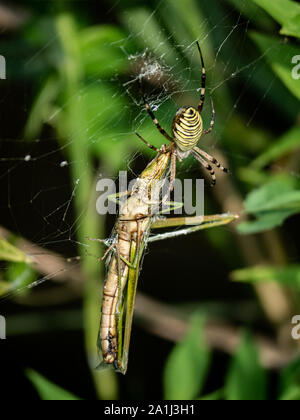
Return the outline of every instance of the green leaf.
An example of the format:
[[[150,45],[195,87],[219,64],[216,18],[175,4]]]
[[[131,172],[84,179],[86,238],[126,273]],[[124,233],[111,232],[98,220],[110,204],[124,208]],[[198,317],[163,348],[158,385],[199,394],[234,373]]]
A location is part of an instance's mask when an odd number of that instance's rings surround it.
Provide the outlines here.
[[[285,210],[294,210],[299,211],[300,207],[300,191],[287,191],[276,197],[271,198],[269,202],[267,201],[261,203],[257,203],[256,207],[251,207],[246,205],[246,210],[250,213],[254,213],[252,214],[271,211],[277,211],[282,209]],[[280,194],[279,190],[277,194]]]
[[[201,398],[199,398],[199,400],[204,401],[215,401],[222,400],[224,397],[224,392],[223,388]]]
[[[267,165],[289,154],[295,150],[300,148],[300,141],[299,143],[300,135],[300,127],[294,127],[286,133],[280,138],[274,142],[274,144],[270,147],[262,154],[255,159],[251,164],[251,168],[258,170],[263,168]]]
[[[300,38],[300,13],[299,13],[287,22],[282,28],[280,32],[283,35],[292,36]]]
[[[260,170],[252,169],[252,167],[242,167],[237,170],[237,175],[240,180],[251,185],[251,186],[256,187],[265,183],[270,179],[270,175],[266,172]]]
[[[279,399],[282,401],[300,401],[300,385],[291,385],[281,396]]]
[[[6,277],[10,285],[10,290],[14,290],[25,287],[31,284],[37,280],[37,275],[31,266],[25,263],[11,263],[8,268],[6,273]]]
[[[298,80],[292,76],[292,72],[295,65],[292,62],[293,57],[299,55],[299,47],[294,46],[289,43],[283,43],[280,39],[260,34],[256,32],[251,32],[250,36],[259,48],[272,68],[274,72],[281,80],[284,84],[296,98],[300,99],[300,84]]]
[[[31,382],[32,382],[36,389],[41,399],[47,401],[70,401],[81,400],[69,392],[58,386],[54,384],[50,381],[37,372],[31,369],[27,370],[26,375]]]
[[[164,376],[165,400],[177,400],[175,399],[189,400],[193,399],[202,391],[209,369],[211,356],[210,351],[205,343],[204,332],[204,321],[201,315],[197,314],[192,317],[189,331],[186,338],[180,343],[175,346],[168,359],[165,367]]]
[[[28,263],[32,262],[31,257],[30,259],[27,255],[4,239],[0,239],[0,260],[4,261],[15,262],[23,262]]]
[[[5,281],[0,281],[0,296],[5,294],[23,289],[35,282],[37,279],[37,273],[30,264],[24,263],[20,263],[10,262],[7,269],[5,272]]]
[[[130,128],[128,123],[127,104],[123,96],[119,94],[107,84],[101,82],[101,84],[86,88],[81,98],[79,106],[82,110],[82,125],[81,129],[85,134],[88,141],[87,148],[91,147],[94,154],[98,157],[103,157],[108,167],[114,170],[118,170],[123,165],[126,155],[129,151],[129,146],[136,141],[134,135],[130,136]],[[121,133],[127,133],[126,137],[122,136]]]
[[[199,3],[195,0],[183,0],[179,1],[165,0],[166,9],[166,13],[169,13],[169,17],[172,17],[171,23],[176,22],[176,26],[180,27],[179,34],[175,33],[172,35],[178,39],[178,36],[182,36],[181,41],[193,42],[197,39],[201,39],[201,37],[205,37],[206,32],[204,31],[208,30],[208,26],[204,19],[205,19],[199,6]],[[170,31],[172,30],[172,27],[169,27]],[[198,22],[202,22],[201,26]],[[167,15],[166,18],[167,21]]]
[[[224,135],[226,138],[226,142],[231,145],[237,150],[241,151],[243,154],[246,151],[256,156],[259,153],[263,150],[273,142],[273,137],[264,129],[259,128],[255,126],[249,126],[246,120],[240,116],[236,115],[227,123],[225,128]],[[244,142],[239,141],[242,137]]]
[[[240,347],[232,361],[228,374],[225,387],[225,395],[227,400],[247,400],[251,401],[258,400],[266,400],[266,389],[267,382],[266,377],[266,373],[262,367],[260,366],[258,353],[254,342],[250,333],[246,332],[243,337],[243,340]]]
[[[281,371],[280,378],[280,385],[279,400],[300,400],[300,359],[297,359],[290,364]]]
[[[286,286],[294,286],[300,289],[300,265],[292,265],[285,267],[260,266],[242,269],[233,271],[232,276],[233,281],[254,283],[259,282],[269,282],[274,281]]]
[[[57,96],[59,92],[59,83],[56,78],[50,77],[45,83],[35,101],[26,124],[24,134],[25,138],[31,140],[40,134],[44,123],[48,122],[54,109],[54,104]]]
[[[128,68],[129,64],[127,56],[124,52],[125,49],[128,55],[131,48],[126,34],[117,27],[109,25],[102,25],[95,27],[90,27],[85,29],[80,32],[79,40],[79,46],[81,53],[81,59],[87,75],[93,75],[99,77],[108,77],[124,71]]]
[[[260,26],[265,29],[270,29],[270,30],[274,29],[275,24],[271,17],[261,8],[255,4],[250,1],[244,2],[239,1],[241,0],[226,0],[233,6],[244,16],[248,17],[251,21],[255,19],[255,24]]]
[[[253,190],[247,197],[244,203],[246,212],[256,216],[258,220],[251,222],[247,222],[241,223],[238,227],[239,232],[245,234],[256,233],[279,226],[289,217],[294,214],[300,212],[300,191],[295,189],[295,180],[289,177],[284,176],[280,176],[257,189]]]
[[[263,215],[258,215],[258,220],[251,222],[242,222],[238,227],[238,232],[241,234],[256,234],[265,231],[271,230],[282,225],[287,218],[291,216],[296,212],[293,211],[277,211],[279,212],[274,212]]]
[[[176,65],[178,56],[175,50],[172,46],[167,35],[161,28],[160,22],[157,20],[157,16],[149,6],[149,8],[143,7],[131,9],[122,14],[121,18],[123,23],[139,43],[143,49],[147,46],[157,57],[162,56],[168,65]]]
[[[8,294],[10,291],[10,284],[1,280],[0,281],[0,296],[2,296]]]
[[[283,25],[291,19],[300,12],[300,6],[296,2],[289,0],[251,0],[253,1],[267,12],[278,22]]]

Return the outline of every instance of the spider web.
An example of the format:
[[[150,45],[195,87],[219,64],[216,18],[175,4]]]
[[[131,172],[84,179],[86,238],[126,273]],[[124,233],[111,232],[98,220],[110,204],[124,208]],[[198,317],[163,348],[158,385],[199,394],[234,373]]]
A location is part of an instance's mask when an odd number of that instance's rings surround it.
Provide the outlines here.
[[[185,105],[197,105],[201,87],[201,65],[196,45],[198,39],[205,54],[206,45],[211,37],[214,41],[212,48],[214,59],[206,63],[207,82],[206,101],[203,117],[208,129],[211,114],[208,97],[230,92],[232,104],[230,108],[222,111],[221,124],[217,124],[213,135],[203,139],[203,146],[212,156],[219,147],[229,162],[233,160],[241,166],[247,166],[251,161],[248,155],[228,149],[222,140],[227,125],[231,123],[239,112],[239,105],[248,103],[248,110],[244,114],[247,127],[259,125],[263,121],[261,116],[275,82],[275,76],[271,77],[261,94],[260,98],[254,98],[250,90],[254,79],[259,75],[261,67],[265,66],[264,55],[255,50],[248,54],[244,54],[244,49],[248,42],[248,32],[256,17],[248,18],[233,8],[227,7],[218,21],[213,23],[204,15],[203,22],[199,22],[199,37],[190,42],[176,40],[176,23],[170,25],[168,29],[160,29],[149,42],[152,47],[136,48],[136,52],[127,51],[128,40],[139,45],[144,37],[149,36],[149,27],[155,26],[160,21],[163,2],[158,2],[141,29],[133,31],[121,42],[116,43],[128,61],[131,71],[125,76],[117,73],[109,82],[115,88],[115,97],[122,96],[127,109],[120,111],[120,117],[116,116],[117,110],[111,109],[111,104],[101,105],[97,118],[109,111],[114,115],[107,119],[106,126],[114,131],[111,141],[133,139],[137,147],[125,153],[125,166],[132,176],[138,176],[138,161],[145,165],[151,156],[142,159],[141,148],[133,133],[138,130],[151,144],[153,139],[145,136],[152,130],[154,139],[159,136],[145,109],[136,87],[142,82],[148,102],[162,125],[169,133],[172,120],[178,108]],[[10,132],[6,132],[1,139],[0,178],[2,189],[0,206],[4,227],[38,245],[46,254],[50,250],[69,258],[74,258],[73,264],[81,264],[77,259],[79,245],[89,249],[89,242],[79,244],[77,235],[86,212],[76,214],[75,199],[82,178],[72,179],[70,172],[77,161],[72,161],[67,152],[74,142],[74,133],[69,133],[66,142],[62,145],[49,127],[44,129],[39,139],[29,142],[19,138],[13,125]],[[13,111],[16,100],[22,100],[17,117],[22,121],[27,117],[32,104],[32,96],[26,86],[22,89],[21,98],[10,97],[10,84],[9,80],[0,82],[5,93],[1,100],[1,107],[5,110],[3,115]],[[101,140],[101,134],[90,133],[96,123],[96,118],[91,121],[87,131],[89,148]],[[236,46],[231,57],[241,54],[243,58],[239,66],[228,54],[223,54],[230,43]],[[189,160],[178,173],[188,176],[190,170],[195,174],[195,163]],[[107,80],[98,78],[90,81],[77,95],[83,97],[91,86]],[[171,57],[166,54],[161,39],[174,44]],[[51,275],[41,278],[28,287],[34,287],[58,275],[56,271]],[[130,126],[125,132],[120,120],[125,111]],[[112,3],[107,12],[109,17],[118,7],[118,2]],[[34,56],[25,57],[25,61],[32,64],[41,51],[37,51]],[[53,120],[66,107],[66,103],[52,113]],[[98,162],[94,169],[95,180],[100,176]],[[134,23],[130,18],[126,20],[127,28],[134,27]],[[51,47],[52,40],[43,47],[43,52]],[[110,173],[110,178],[117,179],[116,173]],[[218,118],[219,99],[215,105]],[[161,145],[166,140],[161,137]],[[248,0],[242,0],[245,6]],[[255,100],[247,101],[248,97]],[[187,98],[191,103],[186,103]]]

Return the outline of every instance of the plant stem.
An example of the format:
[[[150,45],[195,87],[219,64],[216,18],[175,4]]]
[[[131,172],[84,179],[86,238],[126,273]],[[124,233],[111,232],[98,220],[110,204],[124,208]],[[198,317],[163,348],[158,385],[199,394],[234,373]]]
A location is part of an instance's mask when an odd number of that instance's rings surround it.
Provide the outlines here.
[[[102,237],[104,229],[104,219],[97,216],[95,205],[95,195],[96,189],[93,178],[91,157],[88,152],[88,140],[85,133],[85,112],[78,94],[82,88],[83,71],[80,65],[81,61],[76,28],[70,15],[60,15],[57,19],[57,29],[63,52],[63,60],[61,68],[62,74],[66,87],[66,117],[68,130],[72,140],[68,149],[70,161],[72,162],[71,171],[74,184],[74,202],[78,223],[77,238],[80,244],[86,244],[88,237]],[[99,397],[103,399],[116,399],[118,394],[116,378],[113,372],[109,371],[105,373],[94,371],[98,358],[96,342],[99,325],[100,307],[100,295],[101,283],[99,279],[104,276],[100,271],[100,264],[96,256],[100,254],[100,246],[95,242],[91,242],[88,248],[90,256],[87,255],[86,247],[79,247],[82,260],[82,270],[85,281],[84,302],[83,306],[84,314],[84,326],[87,355]]]

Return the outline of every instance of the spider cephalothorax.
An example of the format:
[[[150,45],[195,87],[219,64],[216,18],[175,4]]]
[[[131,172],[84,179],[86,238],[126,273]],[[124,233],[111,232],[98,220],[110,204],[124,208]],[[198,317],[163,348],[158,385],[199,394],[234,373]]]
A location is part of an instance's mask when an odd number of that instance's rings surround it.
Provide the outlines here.
[[[208,134],[213,130],[215,119],[215,111],[213,101],[211,98],[212,112],[212,117],[209,129],[203,130],[203,121],[201,115],[205,99],[206,73],[202,53],[198,41],[197,45],[201,60],[202,66],[202,83],[200,99],[197,109],[192,106],[179,109],[174,118],[172,126],[172,136],[169,135],[160,125],[144,96],[142,90],[141,91],[144,101],[145,106],[154,123],[163,136],[172,143],[171,152],[172,150],[171,169],[171,186],[173,186],[176,175],[176,157],[181,160],[192,154],[210,173],[212,180],[212,185],[216,185],[216,177],[211,164],[224,171],[229,172],[215,158],[196,146],[202,135]],[[148,147],[161,153],[168,149],[164,145],[160,150],[150,144],[138,134],[137,135]]]

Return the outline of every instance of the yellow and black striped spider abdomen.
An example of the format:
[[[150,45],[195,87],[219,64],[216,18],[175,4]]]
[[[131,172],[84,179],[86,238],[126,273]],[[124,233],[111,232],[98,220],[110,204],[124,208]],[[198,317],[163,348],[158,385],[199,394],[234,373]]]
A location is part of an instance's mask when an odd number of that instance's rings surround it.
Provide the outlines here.
[[[183,152],[187,152],[191,150],[195,147],[199,140],[202,134],[203,130],[203,123],[202,118],[198,110],[193,107],[188,107],[186,108],[181,108],[177,113],[174,119],[172,127],[172,131],[173,139],[179,149]]]

